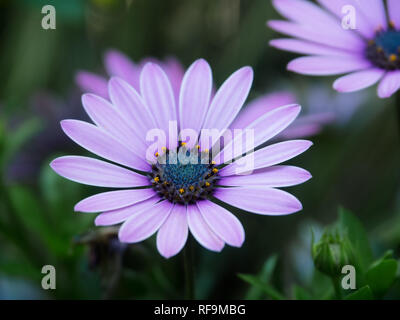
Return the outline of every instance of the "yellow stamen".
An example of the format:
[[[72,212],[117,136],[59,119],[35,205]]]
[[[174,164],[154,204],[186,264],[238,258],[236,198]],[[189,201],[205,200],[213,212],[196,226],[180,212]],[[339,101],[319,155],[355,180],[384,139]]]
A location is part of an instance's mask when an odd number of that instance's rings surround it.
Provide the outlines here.
[[[212,171],[213,173],[217,173],[218,171],[218,169],[217,168],[213,168]]]
[[[199,149],[200,149],[200,145],[196,145],[196,148]]]
[[[165,147],[163,147],[161,148],[163,152],[164,152],[168,149]]]
[[[377,47],[377,52],[380,52],[378,53],[383,52],[383,48],[381,47]]]
[[[393,29],[395,29],[395,25],[394,21],[390,20],[392,21],[389,21],[389,27]]]
[[[179,193],[182,194],[186,191],[182,188],[180,190],[179,188]]]
[[[205,184],[206,187],[209,187],[210,185],[209,181],[208,183],[207,181]]]
[[[214,165],[216,164],[216,161],[212,161],[211,164]]]
[[[186,142],[182,142],[181,145],[184,146],[186,145]]]
[[[194,187],[193,186],[189,186],[189,190],[192,191],[194,190]]]
[[[209,151],[209,149],[204,149],[204,152],[208,153]]]
[[[155,177],[154,180],[157,184],[159,181],[159,177]]]
[[[156,151],[155,156],[158,157],[159,155],[158,151],[157,153]]]
[[[395,62],[397,59],[397,55],[396,54],[392,54],[389,56],[389,60],[392,62]]]

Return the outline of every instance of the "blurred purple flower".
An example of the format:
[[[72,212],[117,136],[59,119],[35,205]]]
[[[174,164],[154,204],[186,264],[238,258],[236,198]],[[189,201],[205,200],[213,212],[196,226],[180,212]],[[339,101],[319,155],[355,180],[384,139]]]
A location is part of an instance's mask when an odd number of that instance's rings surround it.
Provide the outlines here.
[[[299,200],[290,194],[276,188],[296,185],[307,181],[312,176],[306,170],[296,167],[278,164],[301,154],[313,144],[309,141],[295,140],[272,144],[242,158],[254,156],[253,175],[239,175],[240,161],[236,161],[226,166],[203,144],[201,128],[216,129],[223,133],[238,115],[242,128],[254,130],[254,145],[241,150],[245,152],[266,142],[284,130],[300,113],[300,105],[292,104],[262,112],[251,112],[239,113],[249,93],[254,74],[250,67],[244,67],[232,74],[212,97],[213,86],[211,68],[204,59],[197,60],[187,70],[179,87],[179,98],[171,83],[171,76],[158,65],[152,62],[144,64],[138,79],[136,66],[119,55],[108,70],[125,70],[124,79],[113,76],[106,86],[96,87],[97,92],[109,97],[110,101],[94,94],[85,94],[82,98],[83,106],[95,125],[77,120],[64,120],[61,124],[65,133],[79,145],[105,159],[125,167],[92,158],[76,156],[60,157],[51,162],[51,166],[58,174],[66,178],[83,184],[122,189],[98,194],[80,201],[75,207],[76,212],[102,212],[95,220],[96,225],[106,226],[124,223],[119,231],[120,242],[135,243],[142,241],[157,232],[157,249],[166,259],[177,254],[185,245],[189,230],[201,245],[212,251],[221,251],[225,244],[240,247],[244,241],[244,230],[239,220],[227,210],[213,202],[215,198],[247,211],[264,215],[279,215],[295,213],[303,208]],[[200,134],[199,142],[192,145],[180,144],[176,136],[168,136],[169,144],[148,158],[148,143],[145,138],[148,131],[157,127],[169,134],[170,120],[178,122],[178,129],[189,128]],[[198,160],[205,158],[215,161],[204,163],[181,163],[179,157],[176,164],[171,162],[170,155],[179,151]],[[226,153],[223,158],[225,162],[237,157]],[[82,73],[77,77],[82,86]],[[90,88],[90,79],[83,77]],[[237,137],[233,137],[232,145],[236,144]],[[229,149],[227,144],[221,153]]]
[[[305,0],[273,0],[274,7],[286,18],[291,21],[269,21],[268,26],[277,31],[296,38],[277,39],[270,42],[271,45],[279,49],[309,55],[309,56],[295,59],[288,64],[288,69],[301,74],[322,76],[331,75],[348,74],[337,79],[332,86],[339,92],[351,92],[360,90],[378,83],[378,97],[387,98],[400,89],[400,0],[387,0],[388,17],[386,17],[385,3],[381,0],[318,0],[322,7]],[[346,6],[352,6],[356,13],[355,29],[344,28],[341,21],[344,17],[343,10]]]

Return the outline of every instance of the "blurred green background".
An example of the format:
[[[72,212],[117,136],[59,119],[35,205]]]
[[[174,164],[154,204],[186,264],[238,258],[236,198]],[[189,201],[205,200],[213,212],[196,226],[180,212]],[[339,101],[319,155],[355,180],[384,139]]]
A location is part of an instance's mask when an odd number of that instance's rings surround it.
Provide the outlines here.
[[[0,207],[0,299],[36,298],[41,299],[153,298],[174,299],[183,297],[182,254],[165,261],[157,252],[153,238],[140,244],[125,246],[116,241],[114,229],[93,227],[94,214],[73,213],[74,203],[99,190],[68,181],[56,175],[49,167],[49,162],[57,156],[65,154],[84,154],[83,150],[69,141],[59,128],[59,120],[66,118],[85,119],[80,102],[80,92],[74,81],[75,72],[82,70],[103,73],[103,54],[107,49],[116,48],[136,61],[150,56],[160,58],[175,56],[186,67],[198,57],[205,58],[211,65],[216,86],[240,66],[249,65],[255,69],[255,80],[250,98],[280,90],[288,90],[296,95],[305,112],[311,108],[336,112],[337,121],[312,138],[315,146],[292,162],[310,171],[314,177],[309,182],[289,189],[303,202],[304,210],[297,214],[280,217],[265,217],[237,211],[246,231],[246,241],[241,249],[227,247],[219,254],[207,251],[193,241],[197,298],[272,298],[268,293],[260,294],[239,278],[237,274],[258,274],[269,257],[276,257],[277,265],[269,282],[287,297],[292,298],[292,289],[302,285],[315,294],[311,298],[323,298],[326,279],[320,275],[316,282],[310,280],[315,273],[311,258],[311,227],[318,230],[336,220],[338,207],[342,206],[352,211],[366,228],[375,258],[392,248],[396,258],[400,254],[400,141],[397,131],[394,100],[379,100],[373,89],[360,93],[337,95],[331,87],[333,78],[316,78],[296,75],[285,70],[287,62],[296,56],[270,48],[267,41],[280,36],[266,27],[266,20],[280,18],[268,0],[9,0],[0,0],[0,71],[2,82],[0,89],[0,162],[1,168]],[[57,290],[41,289],[42,265],[54,265],[57,271]],[[57,26],[55,31],[41,29],[42,7],[47,4],[55,5]],[[399,285],[395,285],[388,296],[394,298],[400,297]]]

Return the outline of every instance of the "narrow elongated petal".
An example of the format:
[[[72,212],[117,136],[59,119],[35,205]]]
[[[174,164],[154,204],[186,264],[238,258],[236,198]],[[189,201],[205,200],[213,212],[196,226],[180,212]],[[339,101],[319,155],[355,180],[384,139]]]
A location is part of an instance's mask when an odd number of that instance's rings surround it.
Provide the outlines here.
[[[138,92],[129,84],[120,78],[113,77],[109,82],[109,91],[111,100],[113,104],[120,112],[123,117],[127,121],[137,137],[143,141],[146,141],[146,135],[148,131],[157,127],[156,122],[154,117]],[[141,151],[145,154],[145,150]]]
[[[94,195],[84,199],[79,202],[75,206],[74,210],[82,212],[91,212],[108,211],[126,207],[153,197],[156,193],[151,189],[137,189],[135,190],[122,190],[106,192]]]
[[[139,83],[140,67],[135,65],[127,56],[122,53],[115,50],[110,50],[106,52],[104,58],[104,62],[107,73],[111,76],[116,76],[121,78],[126,81],[136,89],[139,90]]]
[[[388,11],[389,15],[389,20],[393,23],[398,30],[400,27],[400,2],[397,0],[387,0]]]
[[[387,98],[391,97],[394,93],[400,90],[400,71],[389,71],[384,77],[381,81],[378,87],[378,96],[381,98]]]
[[[50,165],[55,172],[68,179],[79,183],[101,187],[122,188],[129,188],[149,185],[149,180],[145,177],[134,172],[112,164],[99,160],[91,158],[79,156],[64,156],[56,159],[51,162]]]
[[[248,159],[254,159],[252,169],[255,170],[271,166],[288,160],[302,153],[308,149],[312,144],[312,142],[305,140],[292,140],[278,143],[266,147],[256,151],[252,154],[246,156],[237,161],[236,161],[220,170],[220,175],[227,176],[237,174],[242,174],[249,171],[248,165],[244,166],[243,164],[248,164],[251,160]]]
[[[179,99],[179,95],[180,89],[184,74],[184,70],[182,65],[181,64],[176,58],[172,57],[168,57],[165,61],[163,65],[163,68],[169,79],[170,80],[176,103],[176,105],[178,105]]]
[[[256,99],[252,101],[243,109],[241,111],[230,127],[236,129],[241,129],[245,128],[253,122],[275,108],[295,103],[295,97],[292,93],[288,92],[275,92],[277,93],[267,94]]]
[[[331,47],[343,49],[347,51],[357,53],[361,53],[365,48],[365,43],[361,39],[355,38],[349,42],[349,39],[344,35],[347,30],[338,33],[334,31],[323,29],[325,28],[317,28],[310,26],[300,25],[296,23],[285,21],[273,20],[268,22],[268,26],[278,32],[294,37],[301,39],[306,40]],[[338,25],[341,23],[338,21]],[[351,46],[348,45],[351,43]]]
[[[139,164],[143,163],[143,159],[139,157],[129,149],[107,133],[102,129],[89,123],[77,120],[61,120],[61,126],[64,132],[75,142],[84,148],[106,159],[129,167],[139,169],[144,167]],[[145,168],[149,168],[149,165],[145,164]]]
[[[170,82],[163,70],[157,65],[153,63],[147,63],[143,68],[140,77],[140,86],[141,94],[150,111],[155,118],[159,129],[161,129],[168,133],[169,121],[177,121],[177,116],[174,96]]]
[[[359,4],[363,4],[357,1],[360,0],[317,0],[320,4],[331,12],[338,17],[338,19],[342,20],[345,14],[349,13],[349,9],[355,9],[356,19],[356,29],[353,31],[360,33],[365,37],[369,39],[373,37],[375,33],[376,26],[371,23],[358,8]]]
[[[224,243],[210,228],[204,219],[197,206],[193,205],[189,205],[187,208],[187,216],[189,229],[192,234],[197,241],[204,247],[209,250],[214,251],[220,252],[224,247]]]
[[[299,0],[274,0],[273,3],[276,9],[285,17],[302,25],[309,26],[310,28],[318,30],[323,29],[326,34],[340,36],[341,40],[350,43],[356,43],[360,42],[359,36],[353,32],[349,32],[343,28],[339,20],[334,17],[318,6],[309,1]]]
[[[300,112],[301,108],[299,105],[288,105],[286,106],[280,107],[268,112],[263,116],[259,118],[246,127],[242,134],[235,136],[231,142],[226,145],[220,154],[216,155],[215,160],[218,164],[227,162],[255,148],[261,144],[267,141],[282,131],[292,123]],[[252,131],[254,138],[254,144],[249,144],[246,140],[248,139],[247,135],[251,133]]]
[[[123,224],[119,231],[119,240],[122,242],[132,243],[136,243],[144,240],[148,238],[154,234],[161,226],[165,221],[169,215],[174,206],[173,204],[168,201],[162,201],[147,209],[142,211],[136,212],[127,220]]]
[[[366,88],[375,84],[382,78],[386,71],[376,68],[355,72],[345,76],[339,78],[334,82],[333,86],[337,91],[342,92],[352,92],[360,90]]]
[[[227,176],[222,179],[220,183],[223,186],[251,186],[280,187],[287,187],[297,185],[303,183],[308,180],[312,177],[308,171],[298,167],[292,166],[287,166],[284,165],[280,166],[274,166],[262,169],[256,170],[253,174],[247,175],[237,175]]]
[[[301,210],[302,206],[298,199],[292,195],[284,191],[267,187],[255,186],[250,187],[220,188],[215,192],[215,197],[231,205],[253,213],[265,215],[284,215],[294,213]]]
[[[188,236],[188,227],[186,211],[186,206],[180,205],[175,205],[166,221],[162,225],[157,234],[157,248],[161,255],[165,257],[165,258],[169,258],[177,254],[181,251],[185,244]]]
[[[335,48],[320,44],[302,40],[294,39],[286,39],[275,39],[270,41],[269,44],[273,47],[286,51],[298,53],[311,55],[332,56],[348,56],[354,54],[344,49]]]
[[[293,60],[288,64],[287,68],[288,70],[302,74],[311,75],[335,75],[365,69],[371,68],[371,63],[361,57],[339,57],[317,56],[311,56],[309,57],[301,57]]]
[[[239,220],[231,213],[224,208],[210,201],[206,200],[207,201],[198,201],[197,205],[203,217],[209,226],[223,241],[232,246],[241,247],[245,239],[245,235],[243,227]]]
[[[108,99],[107,81],[104,77],[97,75],[96,74],[84,71],[81,71],[76,74],[75,81],[79,87],[80,87],[83,92],[93,93],[102,97],[106,99]]]
[[[125,221],[136,213],[139,212],[148,210],[156,204],[160,200],[158,196],[151,197],[152,198],[142,201],[130,206],[122,208],[104,212],[98,215],[95,220],[95,226],[106,226],[118,224]]]
[[[208,129],[217,129],[219,132],[219,137],[228,128],[241,109],[248,95],[253,79],[253,70],[249,67],[243,67],[231,75],[223,84],[217,92],[210,106],[204,122],[203,128]]]
[[[112,104],[100,97],[90,94],[82,95],[82,102],[86,111],[95,124],[102,128],[134,152],[143,159],[145,158],[143,153],[147,148],[144,141],[137,136],[133,130],[122,117],[120,113],[116,110]],[[143,160],[143,163],[140,164],[143,171],[148,169],[147,163]]]
[[[180,129],[192,129],[199,133],[208,109],[212,87],[212,73],[209,64],[203,59],[199,59],[192,64],[186,72],[183,79],[180,92],[179,107],[179,111]]]

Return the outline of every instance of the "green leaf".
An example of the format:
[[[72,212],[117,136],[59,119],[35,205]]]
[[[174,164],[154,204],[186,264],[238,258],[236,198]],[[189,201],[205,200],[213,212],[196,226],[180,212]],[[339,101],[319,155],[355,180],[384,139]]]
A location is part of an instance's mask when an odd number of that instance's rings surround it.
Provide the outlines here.
[[[269,283],[276,266],[277,262],[277,255],[274,255],[267,259],[261,271],[258,275],[259,280],[264,283]],[[245,299],[249,300],[260,299],[262,294],[262,290],[254,286],[252,286],[247,293]]]
[[[297,285],[294,285],[292,291],[293,289],[293,296],[295,300],[309,300],[313,299],[311,295],[303,288]]]
[[[346,300],[373,300],[374,298],[371,288],[367,285],[363,287],[352,293],[351,293],[344,298]]]
[[[349,211],[343,208],[339,208],[339,226],[343,232],[347,232],[347,235],[351,242],[354,250],[355,258],[360,267],[362,271],[366,270],[368,266],[373,260],[372,252],[369,244],[367,234],[364,228],[359,220]]]
[[[369,268],[366,274],[366,281],[370,287],[375,296],[379,297],[383,297],[387,292],[395,281],[397,272],[398,264],[395,259],[381,259],[374,262]]]
[[[239,278],[240,278],[251,285],[256,287],[263,291],[266,294],[272,299],[277,300],[282,300],[286,298],[274,288],[270,285],[261,281],[256,276],[245,274],[238,274]]]

